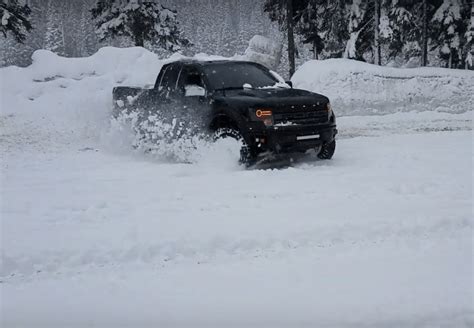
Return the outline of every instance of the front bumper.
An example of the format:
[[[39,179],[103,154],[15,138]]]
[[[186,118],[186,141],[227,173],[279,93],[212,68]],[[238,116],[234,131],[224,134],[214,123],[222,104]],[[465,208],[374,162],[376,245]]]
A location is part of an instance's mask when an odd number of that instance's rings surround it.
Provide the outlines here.
[[[278,153],[304,152],[310,149],[314,149],[319,147],[326,143],[332,142],[337,134],[336,123],[326,123],[328,124],[306,125],[276,126],[268,127],[262,127],[263,124],[256,124],[250,127],[248,133],[248,143],[255,152],[270,151]]]

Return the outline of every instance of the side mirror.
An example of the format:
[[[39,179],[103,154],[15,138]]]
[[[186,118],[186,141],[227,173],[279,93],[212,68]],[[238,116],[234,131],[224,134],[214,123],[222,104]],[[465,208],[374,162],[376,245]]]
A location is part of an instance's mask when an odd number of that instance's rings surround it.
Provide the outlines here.
[[[291,87],[292,88],[293,88],[293,84],[292,81],[289,80],[284,82]]]
[[[206,91],[203,87],[196,85],[186,85],[185,88],[185,97],[200,96],[204,96],[206,95]]]

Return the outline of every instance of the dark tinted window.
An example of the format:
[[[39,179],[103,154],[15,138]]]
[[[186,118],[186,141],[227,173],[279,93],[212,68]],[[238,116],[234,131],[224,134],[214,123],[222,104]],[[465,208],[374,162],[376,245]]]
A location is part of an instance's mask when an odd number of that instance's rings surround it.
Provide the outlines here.
[[[162,67],[155,82],[155,88],[159,88],[161,84],[162,79],[166,71],[169,66],[166,66],[166,65]]]
[[[166,69],[166,70],[161,81],[160,88],[163,91],[173,91],[175,90],[180,70],[180,65],[174,64],[170,64]]]
[[[272,86],[279,81],[264,67],[250,63],[227,63],[217,63],[204,65],[204,70],[208,78],[211,89],[232,88],[243,88],[243,84],[249,84],[255,88],[270,86]]]
[[[184,87],[187,85],[195,85],[203,87],[205,87],[203,80],[199,71],[195,68],[191,67],[187,67],[185,66],[181,72],[179,79],[178,86],[178,88],[183,90],[184,93]]]

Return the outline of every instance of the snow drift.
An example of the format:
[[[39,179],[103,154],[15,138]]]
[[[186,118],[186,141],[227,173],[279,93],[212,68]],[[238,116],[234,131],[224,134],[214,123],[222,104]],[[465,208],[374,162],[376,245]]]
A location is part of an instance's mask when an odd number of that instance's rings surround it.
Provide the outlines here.
[[[295,87],[324,94],[329,97],[336,112],[340,115],[361,115],[382,114],[411,111],[438,111],[454,113],[459,113],[474,110],[474,72],[466,70],[457,70],[429,67],[404,69],[400,68],[382,67],[353,60],[339,59],[330,59],[319,61],[311,61],[304,64],[299,68],[292,78]]]
[[[11,115],[12,119],[25,120],[36,120],[37,133],[51,134],[58,133],[55,137],[71,140],[79,138],[98,138],[108,124],[112,105],[111,98],[111,91],[114,85],[133,85],[144,86],[148,84],[152,84],[163,63],[156,55],[141,48],[118,49],[114,48],[103,48],[92,56],[85,58],[66,58],[60,57],[51,52],[43,50],[37,51],[33,54],[33,63],[29,67],[21,68],[12,66],[0,69],[0,75],[3,82],[1,86],[2,102],[2,116]]]

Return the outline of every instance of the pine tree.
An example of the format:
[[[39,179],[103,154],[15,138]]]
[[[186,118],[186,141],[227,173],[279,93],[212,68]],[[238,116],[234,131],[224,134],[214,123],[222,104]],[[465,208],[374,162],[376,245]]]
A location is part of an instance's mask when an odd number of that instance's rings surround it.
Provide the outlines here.
[[[50,0],[47,3],[46,22],[45,49],[49,50],[59,55],[64,56],[66,55],[66,46],[64,28],[64,23],[62,20],[62,11],[60,10],[60,6],[63,2],[58,2],[54,0]]]
[[[374,63],[378,65],[381,65],[381,60],[380,29],[380,24],[381,4],[381,0],[374,0],[374,24],[373,22],[374,30],[374,46],[373,44],[374,52]]]
[[[464,61],[466,69],[474,69],[474,6],[471,1],[470,8],[467,6],[468,20],[465,36],[465,59]]]
[[[389,49],[388,58],[395,58],[400,55],[404,55],[404,61],[408,61],[410,58],[417,57],[421,55],[422,22],[423,16],[422,2],[405,1],[399,0],[394,0],[391,4],[388,15],[390,21],[391,35],[389,42]]]
[[[421,40],[422,38],[421,45],[422,49],[421,60],[421,64],[422,66],[426,66],[428,61],[427,57],[428,55],[428,4],[428,0],[422,0],[422,33]]]
[[[304,10],[307,6],[309,0],[266,0],[264,4],[264,12],[268,13],[271,20],[277,22],[282,30],[287,32],[288,50],[289,72],[290,78],[295,71],[295,56],[297,52],[295,45],[294,29],[296,24],[300,21]]]
[[[2,0],[2,3],[0,3],[0,15],[1,19],[0,26],[0,31],[6,39],[7,33],[11,33],[16,41],[19,43],[23,43],[25,39],[27,34],[32,28],[29,18],[30,18],[31,11],[28,5],[20,5],[17,0]]]
[[[9,65],[28,66],[31,62],[31,55],[35,50],[44,48],[44,33],[45,35],[44,24],[44,3],[40,0],[28,0],[27,2],[28,6],[31,11],[28,19],[33,28],[25,35],[25,39],[20,43],[14,38],[12,34],[8,33],[6,38],[1,38],[4,42],[0,48],[1,66]]]
[[[342,57],[345,49],[345,41],[348,39],[349,35],[347,28],[347,15],[346,11],[345,0],[325,0],[326,5],[320,15],[323,19],[322,31],[324,34],[324,44],[325,46],[324,51],[327,57]]]
[[[79,26],[78,37],[78,45],[79,49],[77,49],[79,56],[86,56],[90,55],[95,52],[98,46],[97,37],[94,28],[90,23],[91,16],[89,10],[92,4],[91,0],[82,0],[81,3],[79,13],[80,14],[78,28]]]
[[[363,55],[366,50],[372,46],[373,39],[369,33],[370,29],[370,24],[372,21],[369,9],[369,0],[353,0],[351,4],[349,12],[347,29],[349,34],[349,37],[346,43],[345,49],[343,57],[361,60],[364,60]]]
[[[180,50],[183,47],[189,46],[189,41],[183,37],[176,18],[177,12],[166,7],[151,0],[98,0],[96,7],[91,12],[93,17],[96,21],[97,31],[100,41],[118,36],[124,36],[133,39],[136,46],[144,46],[146,40],[157,44],[162,48],[172,51]]]
[[[461,47],[461,40],[463,24],[461,13],[461,5],[459,0],[443,0],[442,4],[436,11],[432,19],[434,27],[437,32],[437,43],[441,58],[446,60],[446,66],[450,68],[456,67],[463,57],[460,51]]]
[[[45,14],[46,10],[45,9],[47,4],[42,0],[29,0],[28,4],[31,10],[31,22],[34,27],[28,36],[26,43],[29,48],[31,48],[31,52],[38,49],[44,49],[45,45],[45,41],[46,29],[47,18]]]
[[[321,52],[324,48],[324,44],[322,36],[322,25],[323,19],[319,16],[322,11],[324,1],[318,0],[310,0],[307,5],[302,12],[301,18],[296,27],[296,31],[298,34],[303,36],[303,43],[308,43],[312,45],[313,58],[318,59]]]
[[[312,51],[315,59],[318,59],[320,55],[327,57],[341,57],[344,51],[345,41],[348,36],[345,18],[345,4],[344,0],[310,0],[305,8],[301,11],[301,17],[296,28],[297,33],[303,37],[303,43],[308,43],[312,45]]]

